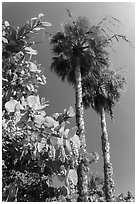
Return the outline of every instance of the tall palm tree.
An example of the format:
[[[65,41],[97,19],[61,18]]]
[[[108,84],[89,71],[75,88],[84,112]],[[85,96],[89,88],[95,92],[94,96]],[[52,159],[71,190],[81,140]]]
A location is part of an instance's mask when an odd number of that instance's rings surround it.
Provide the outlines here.
[[[83,100],[84,108],[87,108],[92,107],[100,116],[102,134],[101,139],[104,164],[104,190],[106,198],[107,199],[105,200],[110,202],[115,201],[115,188],[113,178],[113,170],[111,161],[110,156],[110,147],[107,129],[107,125],[105,116],[105,112],[108,112],[110,115],[112,119],[113,117],[113,108],[115,104],[120,98],[121,95],[120,90],[124,88],[125,80],[125,78],[123,77],[118,73],[114,71],[107,68],[103,70],[102,71],[96,79],[89,76],[83,80],[82,87],[83,85]]]
[[[73,85],[75,90],[76,100],[75,108],[76,106],[76,124],[78,128],[77,134],[80,136],[83,152],[86,152],[85,128],[84,123],[83,113],[82,92],[82,83],[81,85],[82,78],[88,75],[90,69],[94,67],[98,69],[106,67],[109,63],[108,58],[108,54],[105,49],[107,45],[107,37],[102,32],[99,26],[91,26],[90,21],[85,17],[80,17],[75,21],[69,21],[64,24],[62,31],[57,32],[51,39],[52,48],[54,55],[53,60],[51,66],[51,70],[57,73],[58,76],[64,81],[66,81]],[[78,190],[82,202],[82,197],[84,197],[84,201],[87,201],[87,192],[88,180],[84,169],[85,169],[84,165],[81,160],[80,164],[77,171],[78,173]],[[103,41],[103,44],[99,44]]]

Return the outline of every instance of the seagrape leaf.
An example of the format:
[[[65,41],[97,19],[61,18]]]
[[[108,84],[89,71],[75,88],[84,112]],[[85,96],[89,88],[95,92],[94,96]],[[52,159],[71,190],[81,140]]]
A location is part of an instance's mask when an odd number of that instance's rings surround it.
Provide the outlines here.
[[[50,128],[53,127],[55,128],[56,127],[60,124],[52,118],[53,117],[47,116],[45,118],[45,126]]]
[[[64,175],[60,174],[57,175],[59,181],[63,182],[63,180],[64,182],[66,177]]]
[[[40,152],[41,152],[45,145],[44,143],[40,142],[38,142],[37,148],[39,153]]]
[[[34,109],[39,106],[40,106],[39,96],[33,95],[31,95],[27,97],[27,102],[29,106],[29,107]]]
[[[77,126],[73,127],[68,133],[68,139],[72,138],[76,133],[77,129],[78,129]]]
[[[51,144],[54,146],[59,145],[57,146],[62,146],[63,144],[63,138],[62,138],[51,136],[50,139]]]
[[[28,121],[29,117],[29,112],[25,112],[21,117],[17,124],[18,124],[19,127],[22,127],[25,123],[26,122]]]
[[[35,110],[39,110],[43,109],[47,106],[49,105],[47,104],[45,104],[41,106],[40,102],[39,95],[35,96],[37,95],[31,95],[27,97],[27,103],[29,106],[29,107],[34,109]]]
[[[29,62],[29,68],[31,72],[37,72],[37,65],[31,62]]]
[[[37,31],[44,30],[46,28],[40,27],[36,27],[32,30]]]
[[[68,129],[67,129],[64,131],[63,138],[66,139],[68,138],[68,134],[70,130]]]
[[[69,195],[69,190],[66,186],[62,186],[61,188],[60,186],[61,195],[65,196]]]
[[[57,119],[60,114],[59,113],[55,113],[52,115],[55,120],[57,120]]]
[[[76,170],[72,169],[70,169],[67,175],[67,178],[66,178],[69,182],[71,180],[75,186],[76,184],[77,186],[78,178]]]
[[[5,108],[7,111],[8,112],[14,112],[15,111],[15,107],[17,103],[18,105],[18,101],[13,99],[11,96],[10,101],[6,102],[5,104]]]
[[[4,37],[2,37],[2,40],[4,43],[8,43],[8,40]]]
[[[37,21],[37,17],[33,17],[32,19],[31,17],[30,24],[30,25],[32,29],[35,25],[36,27]]]
[[[45,28],[52,25],[51,23],[47,22],[40,22],[39,27],[41,27]]]
[[[31,55],[37,55],[37,51],[31,48],[31,47],[27,47],[25,48],[26,52],[27,53]]]
[[[59,125],[54,128],[54,131],[56,131],[63,134],[64,133],[65,123],[63,123]]]
[[[8,21],[7,21],[4,22],[6,27],[11,25],[9,23]]]
[[[54,175],[54,176],[52,180],[52,184],[54,188],[58,188],[59,187],[64,186],[64,179],[62,180],[60,180],[58,176],[55,174]]]
[[[75,111],[74,113],[73,107],[70,106],[68,112],[67,110],[67,115],[70,117],[74,117],[75,115]]]
[[[79,138],[80,137],[75,134],[70,140],[74,142],[76,145],[78,149],[80,149],[81,143]]]
[[[42,123],[43,125],[45,121],[45,118],[41,115],[34,115],[34,123],[39,127],[41,127]]]

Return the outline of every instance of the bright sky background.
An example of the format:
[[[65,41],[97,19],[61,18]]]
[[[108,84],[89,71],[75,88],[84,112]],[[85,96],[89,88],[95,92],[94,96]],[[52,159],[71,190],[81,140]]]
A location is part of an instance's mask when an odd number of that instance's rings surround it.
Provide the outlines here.
[[[111,159],[114,171],[114,178],[117,194],[122,193],[126,193],[129,189],[135,194],[135,119],[135,49],[130,47],[127,43],[114,44],[116,53],[112,55],[112,60],[114,68],[118,68],[122,67],[127,80],[127,88],[120,101],[116,106],[114,110],[115,120],[113,123],[108,115],[107,119],[108,129],[111,150]],[[106,2],[84,2],[40,2],[4,2],[2,5],[2,19],[9,21],[10,24],[16,26],[23,26],[26,21],[36,16],[40,13],[44,13],[48,22],[52,23],[52,27],[47,30],[51,33],[55,33],[60,30],[62,22],[68,19],[66,8],[70,10],[74,15],[75,17],[84,16],[90,18],[92,23],[95,24],[99,22],[104,16],[111,15],[119,19],[122,23],[122,25],[118,32],[125,34],[132,42],[134,45],[135,39],[135,12],[134,3]],[[45,98],[50,101],[50,105],[47,109],[47,114],[50,115],[56,112],[62,112],[64,108],[68,108],[70,105],[74,107],[75,101],[75,96],[73,88],[69,85],[60,81],[56,74],[50,71],[50,66],[52,58],[51,48],[47,37],[44,43],[38,45],[36,48],[38,50],[37,63],[40,63],[45,69],[45,74],[47,78],[47,83],[45,87],[40,87],[39,92],[40,96]],[[102,174],[103,170],[102,154],[101,149],[101,134],[100,121],[98,116],[93,110],[88,110],[84,113],[87,141],[87,149],[89,152],[94,151],[98,152],[100,156],[100,160],[91,166],[92,173],[96,171]],[[72,120],[72,125],[75,126],[75,120]]]

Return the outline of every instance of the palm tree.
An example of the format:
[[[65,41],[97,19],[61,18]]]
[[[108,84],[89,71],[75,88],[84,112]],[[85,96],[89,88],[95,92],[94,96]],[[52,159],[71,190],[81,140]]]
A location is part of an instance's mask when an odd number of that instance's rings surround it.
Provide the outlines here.
[[[78,134],[81,140],[81,145],[84,153],[86,150],[85,130],[83,114],[82,91],[82,86],[81,84],[82,78],[88,75],[90,69],[94,67],[98,69],[103,68],[108,65],[108,54],[105,49],[107,45],[107,36],[103,35],[100,26],[91,26],[89,20],[85,17],[80,17],[75,21],[69,21],[64,24],[62,31],[57,32],[51,39],[52,48],[54,55],[53,60],[51,66],[51,70],[55,72],[63,80],[61,81],[66,81],[73,85],[75,90],[76,102],[75,108],[76,106],[76,124],[78,128],[77,134]],[[81,160],[80,164],[78,168],[78,178],[79,176],[78,188],[79,194],[81,198],[87,196],[87,192],[88,180],[84,170],[84,167]],[[99,44],[102,42],[103,40],[103,44]],[[87,201],[86,197],[85,200]]]
[[[106,120],[105,116],[105,112],[108,112],[110,115],[112,119],[113,117],[113,108],[115,104],[120,98],[121,95],[120,90],[124,88],[125,80],[125,78],[123,77],[118,73],[114,71],[107,68],[103,70],[102,71],[96,79],[89,76],[83,80],[82,87],[83,85],[83,100],[84,108],[88,108],[91,107],[100,115],[101,125],[102,134],[101,138],[102,144],[102,148],[104,164],[104,189],[106,200],[110,202],[115,201],[115,188],[113,178],[113,171],[112,164],[110,158],[110,146],[108,136]]]
[[[83,116],[84,114],[82,98],[82,83],[81,85],[82,78],[88,76],[90,71],[92,70],[91,74],[94,78],[103,69],[110,66],[109,59],[109,53],[107,48],[112,48],[112,44],[114,39],[118,41],[121,39],[126,40],[124,41],[129,42],[125,36],[116,34],[108,27],[105,25],[110,23],[112,26],[120,21],[110,16],[103,18],[96,26],[92,25],[89,20],[85,17],[80,17],[76,20],[73,20],[69,11],[69,21],[65,23],[62,27],[63,29],[55,34],[51,39],[52,50],[54,54],[53,60],[51,66],[51,70],[55,72],[62,80],[62,81],[66,81],[72,84],[75,90],[76,102],[75,106],[76,108],[76,124],[78,128],[77,134],[78,134],[81,140],[81,148],[83,151],[82,155],[86,154],[86,148],[85,131],[84,120]],[[84,155],[80,162],[80,164],[77,170],[78,174],[78,189],[80,197],[84,197],[85,201],[87,201],[88,181],[86,173],[86,169],[84,164]]]

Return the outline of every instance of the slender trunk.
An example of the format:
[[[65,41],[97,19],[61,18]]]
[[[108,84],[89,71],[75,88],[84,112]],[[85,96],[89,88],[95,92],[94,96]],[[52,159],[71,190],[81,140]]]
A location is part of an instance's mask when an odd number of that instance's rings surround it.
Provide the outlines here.
[[[76,81],[75,92],[76,90],[76,124],[78,128],[77,134],[79,135],[81,142],[81,147],[84,153],[85,151],[86,153],[86,148],[85,131],[84,120],[83,116],[84,112],[82,100],[82,92],[81,77],[81,73],[79,64],[79,60],[77,58],[77,65],[75,73]],[[79,202],[85,201],[86,203],[88,200],[88,183],[87,170],[88,172],[87,166],[84,165],[84,157],[81,157],[81,159],[77,169],[78,178],[78,182],[77,187],[79,196],[78,201]]]
[[[103,107],[102,106],[100,113],[101,122],[102,136],[101,138],[102,142],[102,148],[104,163],[104,190],[106,198],[106,201],[109,202],[114,202],[115,200],[115,188],[113,178],[113,170],[112,165],[110,159],[110,145],[108,139],[107,127],[106,123],[105,112]]]

